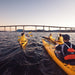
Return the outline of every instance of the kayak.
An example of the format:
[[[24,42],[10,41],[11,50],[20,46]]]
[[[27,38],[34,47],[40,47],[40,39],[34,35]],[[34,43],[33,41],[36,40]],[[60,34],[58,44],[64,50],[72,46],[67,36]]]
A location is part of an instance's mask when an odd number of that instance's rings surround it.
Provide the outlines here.
[[[53,44],[50,44],[43,39],[42,38],[43,45],[48,53],[51,57],[57,64],[58,66],[66,72],[66,74],[71,75],[75,75],[75,65],[72,65],[64,63],[56,57],[55,53],[55,49]]]
[[[23,50],[25,49],[28,42],[27,38],[25,41],[26,42],[20,43],[20,39],[18,39],[18,41]]]

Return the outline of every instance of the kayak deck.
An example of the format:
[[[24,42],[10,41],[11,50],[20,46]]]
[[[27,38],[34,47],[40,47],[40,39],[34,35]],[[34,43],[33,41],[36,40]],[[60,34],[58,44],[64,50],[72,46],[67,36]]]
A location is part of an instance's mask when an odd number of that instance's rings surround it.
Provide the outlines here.
[[[20,39],[18,39],[18,41],[23,50],[25,49],[28,42],[27,38],[25,42],[20,44],[19,40],[20,42]]]
[[[69,75],[75,75],[75,65],[72,65],[64,63],[57,58],[54,52],[55,50],[54,45],[47,43],[43,38],[42,40],[43,44],[48,53],[57,64]]]
[[[28,40],[27,40],[21,45],[24,51],[24,49],[25,49],[28,42]]]

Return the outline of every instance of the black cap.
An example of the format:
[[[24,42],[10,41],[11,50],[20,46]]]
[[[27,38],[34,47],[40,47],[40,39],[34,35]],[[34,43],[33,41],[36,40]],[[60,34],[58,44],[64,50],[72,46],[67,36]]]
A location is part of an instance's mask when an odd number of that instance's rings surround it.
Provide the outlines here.
[[[25,33],[21,33],[21,36],[25,35],[23,34]]]
[[[63,35],[62,35],[64,40],[70,40],[70,36],[67,34]]]

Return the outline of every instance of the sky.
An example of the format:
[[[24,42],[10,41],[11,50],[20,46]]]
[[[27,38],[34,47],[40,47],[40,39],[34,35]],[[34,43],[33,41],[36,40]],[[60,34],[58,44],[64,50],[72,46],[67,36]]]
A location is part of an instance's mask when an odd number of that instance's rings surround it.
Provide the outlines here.
[[[5,25],[45,25],[56,26],[75,27],[75,0],[0,0],[0,26]]]

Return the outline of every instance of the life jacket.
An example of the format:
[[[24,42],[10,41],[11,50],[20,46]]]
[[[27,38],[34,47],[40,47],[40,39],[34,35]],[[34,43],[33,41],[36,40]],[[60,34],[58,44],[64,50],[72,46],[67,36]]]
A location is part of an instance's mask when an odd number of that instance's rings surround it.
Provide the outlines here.
[[[69,47],[65,42],[63,46],[62,44],[62,51],[64,56],[64,60],[68,60],[75,59],[75,51],[72,47],[72,43],[70,47]],[[63,50],[64,45],[66,45],[68,47],[67,52],[66,56],[64,53]]]
[[[26,39],[25,37],[25,33],[22,37],[21,35],[20,43],[24,43]]]
[[[55,43],[61,44],[60,45],[64,44],[63,37],[61,35],[58,39],[59,40]]]
[[[55,41],[55,39],[51,36],[53,35],[49,36],[50,40]]]

